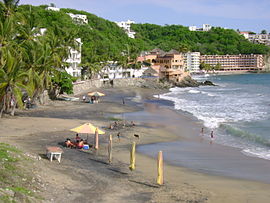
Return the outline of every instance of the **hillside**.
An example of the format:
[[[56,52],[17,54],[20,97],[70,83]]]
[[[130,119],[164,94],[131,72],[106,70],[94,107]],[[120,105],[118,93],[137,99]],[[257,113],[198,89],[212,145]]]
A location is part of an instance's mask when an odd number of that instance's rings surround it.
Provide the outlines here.
[[[82,38],[83,45],[82,48],[83,59],[83,63],[90,62],[102,61],[107,60],[119,60],[119,57],[122,56],[122,52],[127,49],[127,44],[131,44],[130,40],[121,28],[120,28],[113,22],[103,19],[92,14],[87,12],[70,9],[62,9],[58,12],[47,10],[44,9],[48,6],[40,6],[20,5],[17,12],[29,14],[31,12],[34,17],[34,23],[36,27],[51,29],[52,27],[57,26],[63,29],[67,33],[76,37]],[[70,16],[65,13],[83,14],[88,16],[89,24],[85,25],[80,25],[74,24]]]
[[[204,54],[216,54],[220,55],[225,54],[265,54],[270,52],[270,48],[263,45],[253,44],[240,35],[236,31],[229,29],[217,28],[213,28],[208,32],[196,31],[198,32],[191,31],[186,27],[178,25],[169,25],[163,26],[151,24],[133,24],[132,29],[137,32],[136,37],[140,40],[147,42],[150,48],[158,47],[166,51],[171,49],[175,49],[181,51],[198,51]]]
[[[83,59],[82,63],[91,63],[110,60],[121,61],[125,61],[128,54],[132,58],[136,58],[140,51],[149,50],[157,47],[167,51],[171,49],[175,49],[182,52],[189,51],[198,51],[204,54],[265,54],[270,52],[270,48],[263,45],[257,45],[249,42],[233,30],[218,28],[214,28],[208,32],[190,32],[187,27],[176,25],[169,25],[163,26],[151,24],[133,24],[132,28],[136,33],[136,39],[128,38],[122,29],[118,27],[115,23],[97,16],[88,12],[71,9],[62,9],[58,12],[45,10],[46,5],[40,6],[21,5],[17,12],[29,14],[31,11],[34,18],[33,24],[40,28],[45,27],[50,29],[57,25],[70,35],[82,38],[83,45],[82,48]],[[83,14],[87,15],[89,23],[86,25],[78,25],[73,23],[71,18],[65,13]]]

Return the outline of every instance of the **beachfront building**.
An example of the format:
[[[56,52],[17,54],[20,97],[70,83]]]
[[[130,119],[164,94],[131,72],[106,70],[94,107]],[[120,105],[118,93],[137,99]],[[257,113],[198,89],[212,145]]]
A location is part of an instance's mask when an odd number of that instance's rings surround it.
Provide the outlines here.
[[[169,81],[174,81],[178,82],[185,71],[184,68],[184,59],[183,55],[178,52],[174,50],[170,50],[172,51],[166,53],[162,55],[157,55],[156,61],[155,64],[156,65],[160,66],[159,75],[160,79],[165,79]]]
[[[164,55],[165,53],[164,51],[158,48],[156,48],[150,51],[141,52],[140,56],[137,58],[137,62],[145,62],[151,65],[149,66],[157,72],[157,75],[159,75],[160,69],[160,65],[156,63],[156,58],[157,60],[158,55]]]
[[[186,52],[188,53],[184,53],[184,65],[185,71],[192,72],[200,72],[200,52]]]
[[[128,36],[128,37],[132,38],[136,38],[135,37],[136,32],[132,31],[131,28],[131,24],[136,23],[133,21],[130,20],[126,21],[116,22],[117,25],[123,29]]]
[[[203,27],[202,28],[198,28],[195,26],[189,26],[189,30],[192,31],[206,31],[206,32],[211,30],[212,26],[208,24],[203,24]]]
[[[82,45],[81,38],[78,38],[74,40],[76,41],[78,48],[76,49],[70,48],[69,53],[70,51],[69,57],[64,61],[66,62],[70,65],[64,69],[68,72],[67,73],[75,77],[77,77],[81,76],[81,69],[80,65],[81,61],[81,49]]]
[[[110,62],[102,68],[99,74],[99,76],[98,78],[105,80],[109,80],[125,78],[136,78],[141,77],[144,75],[144,71],[145,71],[149,68],[147,67],[142,67],[139,69],[127,68],[123,68],[123,67],[118,65],[117,62]]]
[[[252,71],[263,70],[264,68],[264,59],[263,55],[254,54],[244,55],[238,54],[240,55],[201,55],[200,58],[201,63],[210,64],[208,65],[215,66],[219,64],[220,64],[221,68],[219,71]]]
[[[78,14],[68,13],[67,13],[72,19],[74,23],[79,24],[88,24],[88,20],[87,15]]]

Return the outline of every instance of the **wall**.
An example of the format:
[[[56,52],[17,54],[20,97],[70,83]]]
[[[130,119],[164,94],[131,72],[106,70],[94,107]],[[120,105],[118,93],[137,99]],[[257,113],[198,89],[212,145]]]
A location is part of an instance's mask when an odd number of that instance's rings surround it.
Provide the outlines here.
[[[97,88],[110,87],[142,87],[145,83],[152,82],[157,82],[158,80],[158,78],[124,78],[120,79],[115,79],[110,81],[94,80],[88,80],[75,83],[73,87],[73,91],[74,95],[75,95],[89,91],[89,89]]]

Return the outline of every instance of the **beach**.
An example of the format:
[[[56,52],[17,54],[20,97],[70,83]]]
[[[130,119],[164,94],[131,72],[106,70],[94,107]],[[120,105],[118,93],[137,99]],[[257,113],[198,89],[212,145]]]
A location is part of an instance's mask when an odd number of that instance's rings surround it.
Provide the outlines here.
[[[175,166],[171,163],[165,163],[164,169],[165,183],[162,187],[156,184],[157,164],[155,159],[142,153],[136,153],[136,170],[131,172],[128,168],[129,164],[129,149],[132,142],[137,142],[138,148],[147,144],[172,142],[189,143],[182,148],[193,151],[192,147],[198,148],[201,140],[198,134],[202,126],[201,122],[185,114],[178,114],[164,107],[160,107],[154,103],[153,94],[160,94],[165,91],[158,90],[134,88],[130,89],[116,88],[112,89],[100,89],[107,95],[97,104],[78,102],[56,101],[49,105],[26,111],[21,111],[14,117],[5,118],[0,120],[0,142],[8,143],[17,147],[26,153],[30,154],[34,161],[32,170],[34,175],[38,177],[41,183],[39,193],[44,198],[43,202],[169,202],[269,202],[270,194],[270,185],[261,181],[253,181],[204,173],[181,166]],[[92,123],[105,131],[106,135],[100,135],[100,148],[97,154],[94,150],[82,150],[63,148],[64,152],[60,165],[57,161],[50,162],[45,156],[46,146],[58,146],[62,147],[61,143],[67,138],[74,138],[76,134],[68,130],[88,122]],[[114,123],[114,117],[130,122],[134,120],[135,126],[127,126],[117,129],[108,129],[110,123]],[[113,163],[108,165],[107,150],[108,134],[113,135]],[[89,140],[93,143],[93,135],[89,135]],[[215,144],[216,150],[222,150],[222,148]],[[120,141],[116,135],[120,132]],[[138,133],[139,139],[133,136]],[[123,104],[123,97],[126,103]],[[222,152],[227,153],[224,149]]]

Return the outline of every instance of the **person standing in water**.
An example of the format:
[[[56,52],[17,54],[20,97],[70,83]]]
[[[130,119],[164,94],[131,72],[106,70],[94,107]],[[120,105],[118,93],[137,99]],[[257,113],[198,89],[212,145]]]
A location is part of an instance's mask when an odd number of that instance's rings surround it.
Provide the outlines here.
[[[204,137],[204,128],[201,128],[201,133],[200,131],[202,137],[203,135]]]
[[[211,139],[210,144],[212,144],[214,139],[214,135],[212,130],[210,136]]]

